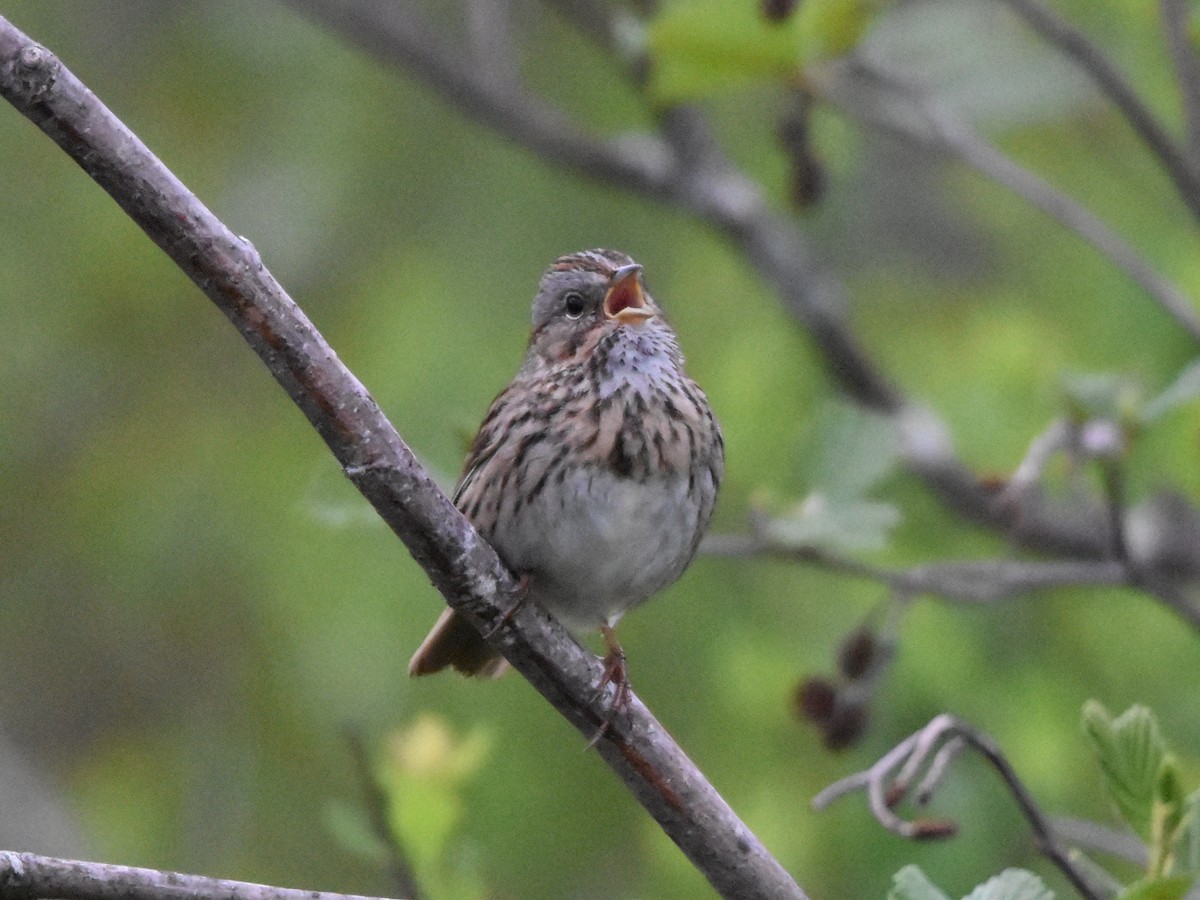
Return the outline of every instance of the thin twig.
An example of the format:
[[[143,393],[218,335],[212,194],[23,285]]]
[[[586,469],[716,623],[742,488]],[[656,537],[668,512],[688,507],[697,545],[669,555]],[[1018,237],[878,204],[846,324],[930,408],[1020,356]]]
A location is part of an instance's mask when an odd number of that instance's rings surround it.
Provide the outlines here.
[[[915,788],[914,799],[918,804],[923,806],[929,803],[948,772],[950,767],[967,746],[966,742],[960,735],[946,741],[937,752],[925,773]]]
[[[658,196],[664,191],[671,175],[669,154],[648,136],[634,143],[598,138],[573,125],[559,110],[507,80],[493,80],[475,64],[468,49],[451,46],[407,5],[358,2],[351,0],[288,0],[289,4],[349,40],[383,62],[411,72],[444,94],[451,102],[503,136],[543,158],[594,178]]]
[[[1200,169],[1190,163],[1175,141],[1104,52],[1081,31],[1060,17],[1038,0],[999,0],[1014,11],[1037,33],[1080,67],[1123,115],[1153,155],[1157,157],[1176,186],[1181,198],[1196,218],[1200,220]]]
[[[449,604],[483,634],[574,727],[590,738],[609,716],[605,698],[596,694],[604,666],[534,604],[524,604],[512,618],[505,618],[517,597],[517,581],[429,476],[368,393],[262,263],[253,247],[222,224],[54,55],[0,17],[0,93],[66,151],[102,187],[227,316],[318,431],[350,479],[404,543]],[[631,697],[626,715],[611,724],[596,747],[604,760],[720,894],[739,897],[803,898],[803,891],[740,820],[637,697]]]
[[[1107,515],[1098,509],[1098,519],[1105,525],[1107,558],[1094,560],[1027,561],[1006,559],[935,563],[904,569],[890,569],[813,548],[779,546],[760,534],[713,534],[705,538],[700,549],[709,555],[740,558],[764,556],[810,564],[850,576],[886,584],[896,595],[908,597],[928,595],[952,602],[978,604],[999,602],[1036,591],[1073,586],[1135,586],[1158,600],[1194,629],[1200,630],[1200,597],[1190,595],[1177,577],[1159,573],[1141,559],[1128,562],[1113,557],[1111,512]]]
[[[371,829],[386,850],[387,856],[387,869],[399,895],[414,900],[420,900],[421,894],[416,876],[402,841],[391,824],[388,798],[374,772],[370,756],[361,732],[356,729],[347,729],[346,738],[355,772],[360,785]]]
[[[59,859],[27,853],[0,851],[0,894],[11,900],[36,900],[40,898],[60,898],[64,900],[185,900],[189,898],[221,898],[225,900],[371,900],[361,896],[285,888],[186,874],[76,860]]]
[[[925,727],[902,741],[870,768],[830,785],[812,800],[814,809],[822,810],[841,797],[858,790],[867,792],[870,807],[877,820],[890,831],[910,840],[949,835],[953,830],[952,823],[905,820],[892,810],[916,783],[920,801],[929,800],[928,795],[944,775],[947,766],[965,744],[980,753],[1000,775],[1032,830],[1038,850],[1052,862],[1086,900],[1099,900],[1100,895],[1075,864],[1068,849],[1061,843],[1051,824],[1000,749],[990,737],[954,716],[943,714],[936,717]],[[917,783],[917,775],[923,769],[929,773]]]
[[[1081,560],[1027,561],[1012,559],[991,559],[928,564],[905,569],[878,566],[814,548],[781,546],[760,535],[713,534],[702,541],[701,550],[709,555],[731,557],[765,556],[807,563],[827,570],[884,584],[895,593],[910,597],[929,595],[953,602],[977,604],[996,603],[1035,591],[1072,586],[1121,586],[1129,583],[1129,575],[1123,563],[1117,560]]]
[[[1014,500],[1023,492],[1032,488],[1040,482],[1051,459],[1071,445],[1072,431],[1071,423],[1064,416],[1053,420],[1030,444],[1025,456],[1009,478],[1004,489],[1005,496]]]
[[[1200,315],[1186,294],[1159,272],[1099,218],[1077,202],[991,145],[957,116],[915,86],[860,60],[850,60],[810,74],[808,84],[821,96],[849,114],[905,140],[952,153],[968,165],[1017,194],[1087,242],[1124,273],[1173,318],[1195,341],[1200,342]]]
[[[1192,43],[1189,3],[1185,0],[1160,0],[1160,14],[1163,25],[1165,40],[1171,57],[1180,94],[1180,102],[1186,138],[1185,142],[1187,159],[1194,171],[1200,169],[1200,63]]]
[[[475,63],[489,80],[507,86],[519,84],[519,69],[511,18],[513,13],[511,0],[467,0],[464,11],[471,55]]]
[[[1100,471],[1106,501],[1106,505],[1114,550],[1117,559],[1126,568],[1131,581],[1136,581],[1136,571],[1129,550],[1126,535],[1126,510],[1124,473],[1119,461],[1108,459],[1097,460]]]

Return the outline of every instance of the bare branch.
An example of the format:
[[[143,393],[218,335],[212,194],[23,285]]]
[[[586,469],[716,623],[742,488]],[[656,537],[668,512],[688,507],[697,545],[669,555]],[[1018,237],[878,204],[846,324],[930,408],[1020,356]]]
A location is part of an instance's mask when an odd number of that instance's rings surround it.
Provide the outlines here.
[[[1090,211],[991,145],[963,121],[916,88],[859,61],[850,61],[810,74],[809,83],[824,98],[850,114],[903,139],[951,153],[981,173],[1003,185],[1089,243],[1151,297],[1194,339],[1200,343],[1200,315],[1188,297]]]
[[[930,595],[954,602],[977,604],[995,603],[1035,591],[1070,586],[1117,586],[1130,584],[1130,576],[1123,562],[1112,560],[1025,561],[1012,559],[997,559],[936,563],[904,569],[877,566],[817,549],[780,546],[759,535],[727,535],[714,534],[702,541],[701,550],[709,555],[731,557],[766,556],[806,563],[831,571],[881,583],[897,594],[908,597]]]
[[[933,564],[887,573],[887,581],[894,589],[907,595],[931,594],[945,599],[977,604],[994,603],[1032,592],[1069,586],[1120,586],[1128,583],[1128,573],[1118,561],[1029,561],[998,559]]]
[[[1045,40],[1057,48],[1082,69],[1125,117],[1141,140],[1159,160],[1176,186],[1181,198],[1196,218],[1200,218],[1200,170],[1189,162],[1173,138],[1155,117],[1105,53],[1082,32],[1060,17],[1038,0],[999,0],[1008,6]]]
[[[54,858],[0,850],[0,895],[9,900],[33,900],[50,897],[66,900],[182,900],[186,898],[217,897],[233,900],[371,900],[360,896],[285,888],[149,869]]]
[[[229,318],[324,439],[349,478],[406,545],[450,605],[466,617],[577,728],[590,738],[607,716],[606,698],[595,695],[603,666],[534,604],[523,604],[515,615],[507,615],[516,598],[516,580],[425,472],[367,392],[261,262],[250,243],[232,233],[53,55],[0,17],[0,93],[55,141],[114,199]],[[628,715],[612,723],[597,746],[600,755],[721,894],[735,897],[800,898],[804,893],[732,811],[640,701],[632,697]]]
[[[465,14],[472,58],[488,80],[507,85],[515,85],[520,81],[511,20],[513,10],[511,0],[469,0],[465,4]]]
[[[910,472],[919,477],[947,508],[967,520],[1001,532],[1016,545],[1055,555],[1088,559],[1103,559],[1111,556],[1108,530],[1097,523],[1096,503],[1049,503],[1040,493],[1024,492],[1018,504],[1005,497],[1001,486],[981,480],[957,458],[944,424],[929,409],[909,403],[894,418],[901,436],[904,459]]]
[[[1104,490],[1110,530],[1117,559],[1134,576],[1133,564],[1127,544],[1125,485],[1124,472],[1119,464],[1112,460],[1100,460],[1100,469]]]
[[[669,154],[655,139],[645,135],[634,141],[607,141],[588,134],[575,126],[558,110],[523,91],[513,82],[489,78],[486,70],[476,66],[466,48],[451,47],[410,8],[404,5],[360,2],[353,0],[288,0],[291,5],[389,65],[397,66],[420,78],[457,107],[510,140],[541,157],[590,178],[660,196],[672,176]]]
[[[936,717],[924,728],[905,739],[869,769],[836,782],[815,797],[811,804],[818,810],[825,809],[836,800],[854,791],[866,790],[873,815],[884,827],[896,834],[911,839],[949,836],[955,829],[954,824],[943,820],[905,820],[892,810],[910,791],[922,769],[928,772],[917,784],[918,801],[922,803],[928,800],[953,759],[967,746],[977,751],[1000,775],[1032,830],[1037,847],[1067,878],[1083,897],[1098,900],[1101,896],[1074,862],[1069,851],[1061,842],[1051,824],[1000,749],[990,737],[954,716],[943,714]]]
[[[1200,168],[1200,62],[1193,47],[1190,35],[1189,4],[1184,0],[1160,0],[1160,12],[1163,24],[1165,38],[1175,71],[1180,96],[1186,139],[1186,156],[1193,170]]]
[[[1005,496],[1015,501],[1020,494],[1036,486],[1041,480],[1051,459],[1060,452],[1071,447],[1074,430],[1070,422],[1065,418],[1057,418],[1050,423],[1044,431],[1031,442],[1025,456],[1010,477],[1004,491]]]
[[[780,545],[752,521],[752,534],[711,534],[702,542],[701,550],[709,555],[739,558],[766,556],[809,564],[853,577],[879,582],[901,597],[928,595],[952,602],[978,604],[999,602],[1036,591],[1073,586],[1129,586],[1138,588],[1157,599],[1195,629],[1200,629],[1200,596],[1195,595],[1196,540],[1200,535],[1195,510],[1175,494],[1157,497],[1129,511],[1122,504],[1114,507],[1111,495],[1106,505],[1097,505],[1091,516],[1113,542],[1120,533],[1122,552],[1112,551],[1103,558],[1036,561],[1001,559],[934,563],[903,569],[878,566],[816,548]],[[1028,484],[1020,491],[1023,507],[1031,508],[1038,495]],[[1139,535],[1136,550],[1128,546],[1129,535]],[[1011,498],[1010,508],[1018,508],[1016,498]]]
[[[635,85],[643,85],[648,75],[650,62],[646,55],[644,43],[633,38],[640,30],[640,24],[632,12],[616,5],[607,3],[602,0],[542,0],[543,4],[555,10],[562,17],[573,24],[578,30],[600,46],[608,50],[624,61],[628,75]]]

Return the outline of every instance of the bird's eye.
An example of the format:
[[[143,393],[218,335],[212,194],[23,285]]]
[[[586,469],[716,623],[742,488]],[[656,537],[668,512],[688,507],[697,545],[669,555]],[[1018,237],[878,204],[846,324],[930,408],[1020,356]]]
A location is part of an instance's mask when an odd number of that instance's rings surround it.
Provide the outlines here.
[[[577,319],[583,314],[586,306],[586,302],[584,298],[580,293],[572,291],[565,294],[563,299],[565,311],[568,318]]]

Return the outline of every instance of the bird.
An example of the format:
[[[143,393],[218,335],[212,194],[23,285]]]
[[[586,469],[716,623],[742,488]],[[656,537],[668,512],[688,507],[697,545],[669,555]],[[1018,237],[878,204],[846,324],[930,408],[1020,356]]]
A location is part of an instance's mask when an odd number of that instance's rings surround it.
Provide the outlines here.
[[[676,581],[693,558],[711,517],[724,471],[724,437],[705,393],[687,375],[675,331],[644,285],[642,267],[623,252],[597,248],[560,256],[542,274],[532,306],[532,330],[524,360],[513,380],[492,402],[472,443],[452,501],[521,581],[521,602],[534,600],[575,636],[600,631],[607,648],[599,691],[613,683],[612,711],[619,711],[631,696],[624,652],[613,631],[624,614]],[[411,658],[408,674],[419,677],[451,667],[466,675],[494,678],[508,664],[464,618],[448,607]]]

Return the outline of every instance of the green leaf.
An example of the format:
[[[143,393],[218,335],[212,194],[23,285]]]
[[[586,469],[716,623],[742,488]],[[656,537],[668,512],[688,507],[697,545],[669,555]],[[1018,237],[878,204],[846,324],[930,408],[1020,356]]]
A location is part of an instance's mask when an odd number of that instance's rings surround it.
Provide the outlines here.
[[[864,499],[867,492],[895,470],[900,456],[899,439],[895,426],[888,419],[861,411],[846,404],[829,404],[820,411],[812,430],[820,439],[813,468],[814,490],[802,501],[765,525],[765,533],[777,545],[794,549],[810,549],[841,553],[876,551],[887,547],[891,530],[900,522],[900,512],[890,504]]]
[[[965,900],[1054,900],[1054,894],[1036,875],[1028,871],[1019,869],[1007,869],[975,889]]]
[[[949,900],[948,896],[941,891],[932,883],[917,865],[907,865],[893,876],[892,888],[889,892],[887,900]]]
[[[462,787],[481,767],[489,751],[490,737],[484,729],[476,728],[464,735],[457,733],[441,715],[422,714],[406,727],[394,731],[388,738],[378,777],[388,801],[390,826],[410,856],[416,870],[425,873],[441,871],[451,852],[465,813]]]
[[[1150,422],[1199,397],[1200,397],[1200,360],[1197,360],[1183,370],[1171,384],[1159,394],[1143,405],[1141,412],[1142,421]]]
[[[696,98],[716,93],[723,89],[756,80],[782,80],[793,70],[798,60],[798,30],[795,16],[780,26],[773,27],[761,20],[755,5],[744,3],[681,2],[677,0],[665,6],[649,27],[648,42],[654,65],[651,90],[656,99],[665,102]]]
[[[1157,780],[1151,822],[1150,862],[1147,873],[1152,877],[1162,876],[1168,872],[1171,866],[1178,832],[1184,817],[1184,795],[1175,759],[1169,753],[1162,762]]]
[[[771,542],[779,546],[795,549],[810,549],[840,553],[854,553],[880,550],[887,546],[890,532],[900,521],[900,512],[891,504],[862,500],[841,500],[818,493],[813,493],[788,513],[767,523],[763,530]]]
[[[802,30],[801,34],[809,62],[821,59],[843,55],[858,45],[884,4],[881,0],[803,0],[798,18]]]
[[[1098,760],[1105,775],[1106,787],[1123,818],[1146,842],[1151,840],[1151,824],[1156,792],[1165,751],[1156,720],[1149,709],[1137,704],[1114,720],[1099,702],[1090,701],[1084,706],[1083,717],[1085,730],[1092,740]]]
[[[1192,887],[1196,886],[1197,882],[1193,876],[1174,876],[1140,880],[1129,886],[1127,890],[1120,895],[1121,900],[1182,900]]]
[[[858,43],[884,0],[806,0],[794,14],[782,22],[770,22],[760,14],[757,3],[732,3],[725,0],[674,0],[666,3],[647,29],[647,42],[654,62],[651,92],[660,103],[699,98],[757,81],[783,81],[793,76],[800,66],[847,52]]]
[[[828,404],[819,414],[814,430],[821,436],[819,453],[813,474],[813,482],[822,493],[842,498],[855,498],[864,496],[881,481],[895,471],[901,455],[899,434],[892,418],[868,413],[844,403]]]

